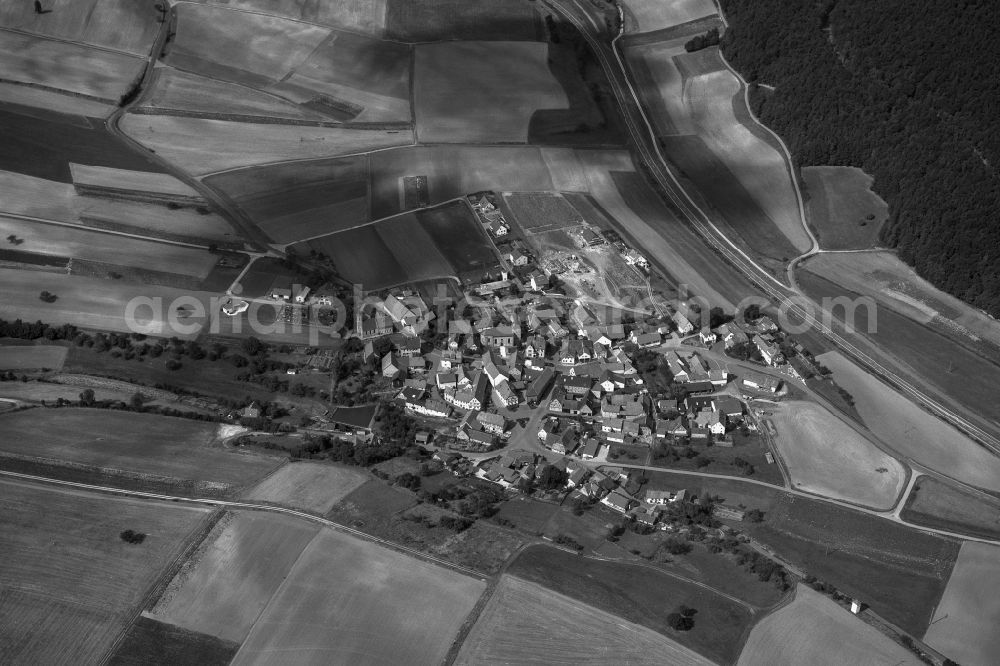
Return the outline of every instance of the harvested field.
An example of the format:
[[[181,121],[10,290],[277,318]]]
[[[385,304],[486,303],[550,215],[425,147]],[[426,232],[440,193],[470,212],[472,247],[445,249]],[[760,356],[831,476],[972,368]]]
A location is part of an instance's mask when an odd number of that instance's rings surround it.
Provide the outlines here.
[[[289,126],[180,117],[127,114],[122,120],[121,127],[129,136],[193,174],[205,175],[213,172],[285,160],[330,157],[413,143],[411,130],[386,130]]]
[[[370,156],[372,216],[377,219],[401,212],[404,198],[404,176],[427,176],[427,199],[432,205],[482,190],[515,191],[537,191],[553,189],[549,170],[538,148],[523,146],[497,146],[485,147],[457,146],[422,146],[374,153]]]
[[[776,506],[767,511],[763,523],[742,523],[741,528],[783,558],[819,579],[835,586],[843,593],[868,603],[875,612],[918,637],[926,629],[952,569],[959,545],[957,541],[919,532],[909,527],[815,500],[785,496]]]
[[[297,662],[370,664],[391,663],[438,663],[444,659],[459,629],[485,589],[485,583],[409,557],[383,547],[330,530],[323,530],[311,541],[261,615],[232,663],[286,663],[292,654]]]
[[[860,433],[820,406],[804,401],[790,401],[774,406],[772,421],[775,425],[778,433],[775,443],[792,479],[793,486],[801,490],[882,510],[892,509],[907,478],[906,469],[895,459],[884,453]]]
[[[205,250],[140,239],[81,228],[27,221],[3,216],[0,212],[0,234],[4,237],[12,234],[25,241],[17,247],[23,251],[143,268],[148,270],[179,273],[192,276],[200,279],[206,277],[219,259]]]
[[[140,107],[154,113],[160,111],[177,110],[197,113],[272,117],[281,119],[318,121],[329,119],[319,113],[313,112],[276,95],[240,85],[177,70],[167,66],[157,68]]]
[[[166,61],[175,67],[200,75],[263,90],[337,120],[355,120],[363,122],[410,121],[409,80],[411,50],[408,46],[261,13],[236,11],[215,5],[182,5],[178,12],[178,40],[171,45]],[[357,108],[343,118],[338,109]]]
[[[181,551],[209,513],[209,509],[142,501],[4,480],[0,482],[0,505],[4,537],[0,548],[3,564],[0,568],[0,645],[7,663],[96,663],[110,649],[119,633],[124,630],[159,574]],[[148,535],[141,544],[127,544],[118,535],[128,528]]]
[[[709,666],[713,662],[655,632],[527,581],[504,575],[464,643],[455,664],[503,663],[508,664],[574,664],[610,661],[621,664],[658,664],[668,666]]]
[[[144,62],[141,58],[100,50],[74,44],[35,37],[0,29],[0,56],[4,63],[4,78],[10,81],[39,85],[97,98],[116,103],[141,74]],[[50,63],[41,68],[38,63]]]
[[[199,632],[185,630],[141,615],[132,625],[107,662],[111,666],[141,666],[177,664],[197,664],[201,666],[227,666],[240,646]]]
[[[126,304],[135,299],[149,304],[149,286],[45,272],[0,268],[0,283],[6,288],[4,301],[0,305],[0,317],[11,320],[19,317],[29,321],[40,320],[53,325],[70,323],[83,328],[131,333],[133,329],[125,317]],[[196,336],[207,321],[206,317],[192,317],[179,320],[180,326],[171,325],[166,307],[158,310],[145,305],[135,310],[134,325],[148,327],[147,334],[165,333],[186,339]],[[166,305],[181,297],[193,297],[208,306],[209,299],[216,294],[157,286],[156,295]],[[43,289],[59,296],[55,303],[43,303],[38,296]]]
[[[912,458],[918,463],[970,485],[992,491],[1000,491],[1000,460],[949,425],[926,412],[917,405],[843,357],[839,352],[829,352],[816,358],[832,371],[834,381],[852,395],[857,409],[868,428],[877,436],[902,454]],[[970,382],[978,381],[974,375],[966,375],[963,381]]]
[[[546,65],[547,44],[528,42],[449,42],[418,45],[415,50],[415,110],[418,135],[421,141],[431,143],[523,143],[527,141],[529,120],[535,111],[543,109],[563,109],[569,107],[566,95]]]
[[[8,453],[150,475],[203,482],[209,486],[243,486],[259,479],[281,463],[277,458],[245,455],[225,450],[214,443],[218,424],[155,415],[92,409],[63,408],[42,414],[36,409],[5,415],[0,421],[8,435],[0,445],[0,450]]]
[[[353,0],[348,3],[293,0],[200,0],[214,4],[222,4],[230,7],[262,12],[308,22],[356,30],[377,35],[382,35],[385,21],[385,0]]]
[[[248,511],[231,514],[218,524],[192,557],[185,563],[154,608],[146,615],[156,620],[238,644],[245,639],[257,619],[319,529],[317,525],[296,518],[270,513]]]
[[[304,247],[323,253],[331,258],[343,277],[368,289],[379,289],[403,283],[453,276],[477,279],[497,265],[498,260],[490,242],[465,203],[456,202],[437,208],[399,215],[370,224],[308,241]]]
[[[542,233],[568,226],[575,226],[584,222],[583,217],[562,195],[551,193],[531,193],[515,194],[504,195],[505,201],[512,212],[521,228],[528,233]]]
[[[915,655],[825,596],[800,583],[792,602],[764,618],[753,628],[738,661],[739,666],[754,666],[762,664],[813,664],[826,663],[835,654],[837,663],[864,665],[895,664],[908,664],[916,666],[922,663]]]
[[[1000,619],[1000,597],[996,593],[1000,578],[1000,547],[972,542],[965,542],[962,546],[953,572],[934,615],[935,619],[924,636],[925,642],[955,661],[968,666],[988,666],[1000,660],[1000,634],[995,630]]]
[[[305,462],[294,462],[283,466],[265,479],[248,493],[246,498],[325,514],[339,501],[370,478],[370,475],[358,469],[329,464]]]
[[[222,173],[205,179],[206,184],[224,193],[238,204],[262,230],[279,243],[293,242],[354,227],[369,220],[368,183],[368,160],[366,156],[358,156],[261,167]]]
[[[43,5],[47,11],[43,15],[36,14],[32,2],[7,2],[0,4],[0,26],[36,34],[144,56],[148,54],[158,27],[157,19],[160,14],[151,3],[137,2],[133,0],[49,0]]]
[[[950,483],[928,476],[921,476],[914,484],[900,517],[911,523],[991,539],[1000,539],[1000,500],[993,496],[985,493],[972,493]]]
[[[504,41],[538,41],[544,39],[544,30],[539,17],[528,0],[386,0],[385,30],[388,37],[402,41],[421,42],[454,40],[475,41],[499,40]]]
[[[84,116],[88,118],[104,119],[112,113],[117,107],[109,102],[99,102],[51,90],[13,83],[5,82],[0,82],[0,105],[8,108],[12,105],[37,109],[44,109],[51,112],[66,114],[70,116]],[[89,121],[85,121],[89,126]]]
[[[204,213],[189,206],[171,208],[164,204],[96,196],[81,196],[71,185],[8,171],[0,171],[0,211],[89,227],[194,243],[203,239],[239,241],[241,236],[221,217],[213,212]],[[137,175],[145,172],[127,171],[132,179],[147,177]]]
[[[626,26],[629,32],[648,32],[678,25],[717,13],[717,9],[712,0],[675,0],[668,2],[661,0],[625,0],[624,5],[627,18]]]
[[[40,369],[61,370],[67,354],[67,349],[61,346],[49,345],[21,346],[6,346],[0,345],[0,370],[15,370]]]
[[[746,608],[703,588],[652,569],[634,565],[585,558],[548,546],[533,546],[524,550],[507,570],[509,574],[544,586],[558,593],[653,630],[718,663],[727,663],[736,660],[743,631],[752,623],[752,616]],[[666,614],[682,604],[698,610],[694,628],[686,632],[675,631],[666,624]]]
[[[885,201],[871,190],[873,178],[859,168],[838,166],[811,166],[800,169],[808,196],[807,209],[809,221],[821,247],[827,250],[864,249],[877,246],[879,233],[888,216],[888,207]]]
[[[0,128],[5,140],[4,150],[0,152],[0,169],[65,183],[72,183],[69,167],[70,162],[158,172],[163,172],[162,168],[111,135],[101,125],[82,118],[37,110],[28,115],[9,108],[0,108]],[[81,106],[81,114],[87,106]]]

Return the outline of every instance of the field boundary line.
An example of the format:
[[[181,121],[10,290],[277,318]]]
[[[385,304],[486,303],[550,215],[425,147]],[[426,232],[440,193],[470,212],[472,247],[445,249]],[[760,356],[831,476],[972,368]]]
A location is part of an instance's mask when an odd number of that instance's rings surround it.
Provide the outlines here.
[[[300,510],[285,507],[232,500],[204,498],[194,498],[122,489],[106,486],[100,486],[8,471],[0,470],[0,476],[36,482],[70,487],[89,491],[164,501],[182,502],[240,509],[276,512],[311,521],[350,535],[415,557],[470,576],[488,581],[490,574],[466,567],[361,531],[323,517]]]

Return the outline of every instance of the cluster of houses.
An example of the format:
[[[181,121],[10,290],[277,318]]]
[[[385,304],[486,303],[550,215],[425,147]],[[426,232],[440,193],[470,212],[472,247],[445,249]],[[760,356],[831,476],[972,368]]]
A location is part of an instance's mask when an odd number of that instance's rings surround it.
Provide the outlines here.
[[[480,192],[468,195],[468,200],[480,221],[491,235],[496,238],[506,236],[511,229],[503,214],[496,206],[495,194],[488,192]]]

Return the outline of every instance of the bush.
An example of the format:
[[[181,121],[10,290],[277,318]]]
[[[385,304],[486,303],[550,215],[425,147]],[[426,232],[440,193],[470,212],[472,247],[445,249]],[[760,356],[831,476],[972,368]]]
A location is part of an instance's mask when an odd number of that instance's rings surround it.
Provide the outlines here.
[[[125,529],[120,535],[121,540],[127,543],[135,545],[141,544],[146,539],[146,534],[129,529]]]
[[[693,618],[682,614],[678,612],[668,614],[667,619],[667,624],[673,629],[677,631],[688,631],[693,628],[694,624]]]

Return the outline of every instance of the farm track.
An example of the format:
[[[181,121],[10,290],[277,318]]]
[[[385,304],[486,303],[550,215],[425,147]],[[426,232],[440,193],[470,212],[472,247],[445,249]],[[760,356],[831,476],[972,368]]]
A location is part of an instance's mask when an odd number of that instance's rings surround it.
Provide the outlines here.
[[[489,574],[456,564],[376,536],[370,535],[350,527],[308,512],[273,505],[229,500],[185,497],[114,488],[61,480],[45,477],[0,470],[0,476],[79,489],[87,491],[162,501],[181,502],[227,508],[275,512],[310,521],[411,556],[430,562],[466,575],[485,580],[490,578]]]
[[[720,230],[684,189],[671,172],[657,142],[656,135],[631,81],[618,44],[624,33],[624,22],[620,19],[618,33],[612,40],[610,46],[615,62],[608,53],[609,46],[601,40],[601,26],[578,0],[544,0],[546,5],[574,24],[585,38],[597,57],[608,78],[622,112],[626,127],[642,162],[655,182],[688,223],[731,265],[787,313],[793,314],[809,326],[814,328],[860,365],[923,406],[938,417],[958,428],[996,454],[1000,456],[1000,438],[969,419],[958,414],[937,401],[818,319],[814,313],[823,310],[795,288],[787,286],[754,261]],[[586,23],[578,17],[578,11],[586,18]],[[619,5],[619,19],[622,12]]]

